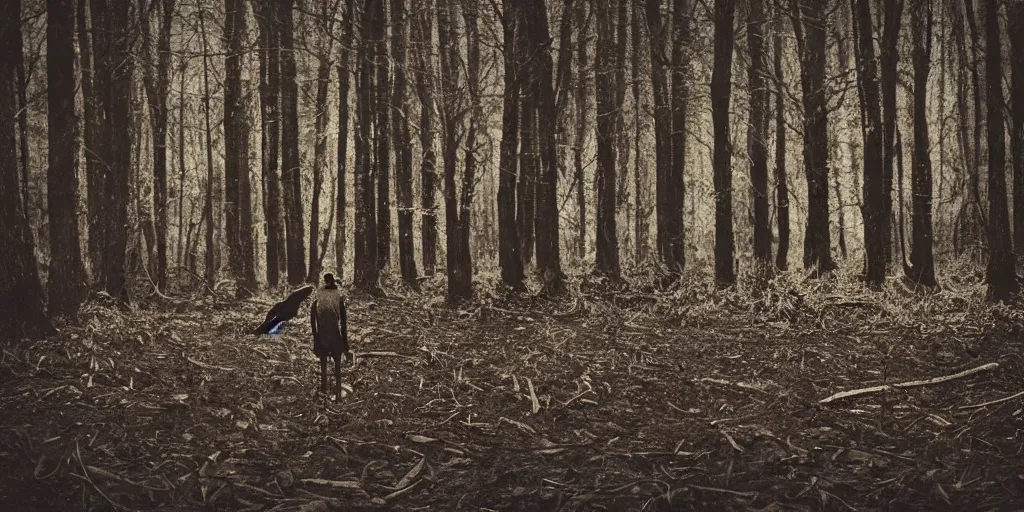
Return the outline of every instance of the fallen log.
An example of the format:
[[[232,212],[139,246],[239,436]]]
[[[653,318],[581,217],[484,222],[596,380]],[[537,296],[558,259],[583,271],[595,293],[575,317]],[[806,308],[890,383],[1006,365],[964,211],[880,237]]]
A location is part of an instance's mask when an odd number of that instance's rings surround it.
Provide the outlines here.
[[[966,377],[978,373],[992,370],[998,368],[998,363],[988,363],[983,365],[956,373],[924,380],[919,380],[903,382],[889,385],[882,385],[845,391],[836,393],[819,401],[820,404],[825,404],[842,399],[861,396],[899,388],[911,388],[938,384]]]

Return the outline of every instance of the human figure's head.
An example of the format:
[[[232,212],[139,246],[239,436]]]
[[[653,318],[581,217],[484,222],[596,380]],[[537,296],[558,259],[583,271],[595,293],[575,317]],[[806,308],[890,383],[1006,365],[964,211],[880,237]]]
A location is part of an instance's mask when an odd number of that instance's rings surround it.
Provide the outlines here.
[[[335,280],[335,276],[331,273],[325,273],[323,277],[324,282],[325,286],[332,287],[337,287],[337,281]]]

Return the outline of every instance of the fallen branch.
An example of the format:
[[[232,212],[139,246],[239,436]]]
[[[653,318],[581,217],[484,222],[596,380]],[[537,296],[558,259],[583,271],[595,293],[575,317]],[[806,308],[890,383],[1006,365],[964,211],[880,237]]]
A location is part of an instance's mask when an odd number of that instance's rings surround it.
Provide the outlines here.
[[[986,402],[979,404],[961,406],[959,409],[969,409],[982,408],[991,405],[993,405],[1009,401],[1019,397],[1024,396],[1024,391],[1015,394],[1007,397]]]
[[[820,400],[819,403],[824,404],[846,398],[854,397],[886,391],[898,388],[910,388],[938,384],[966,377],[978,373],[991,370],[998,368],[998,363],[989,363],[954,374],[923,380],[919,380],[903,382],[890,385],[883,385],[840,392]]]

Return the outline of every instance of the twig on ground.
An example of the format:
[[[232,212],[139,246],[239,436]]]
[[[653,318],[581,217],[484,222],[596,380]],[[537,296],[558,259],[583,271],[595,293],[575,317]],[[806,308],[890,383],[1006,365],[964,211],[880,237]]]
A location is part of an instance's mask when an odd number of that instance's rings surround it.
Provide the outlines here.
[[[903,382],[890,385],[883,385],[857,389],[836,393],[819,401],[820,404],[830,403],[834,401],[846,398],[856,397],[890,390],[898,388],[907,388],[918,387],[942,383],[958,379],[982,372],[992,370],[998,368],[998,363],[988,363],[983,365],[954,374],[923,380],[919,380]]]
[[[1010,396],[978,404],[968,405],[962,406],[958,408],[962,410],[969,409],[982,408],[991,405],[993,405],[1009,401],[1019,397],[1024,396],[1024,391],[1022,391]]]

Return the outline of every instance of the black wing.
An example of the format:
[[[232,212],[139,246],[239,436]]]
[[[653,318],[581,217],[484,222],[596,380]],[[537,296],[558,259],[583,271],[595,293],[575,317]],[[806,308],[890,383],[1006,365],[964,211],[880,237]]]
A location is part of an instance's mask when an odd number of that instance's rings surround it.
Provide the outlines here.
[[[302,303],[313,293],[314,287],[308,285],[294,291],[284,300],[275,304],[267,314],[265,319],[253,332],[254,335],[260,335],[269,334],[275,327],[296,317],[300,308]]]

